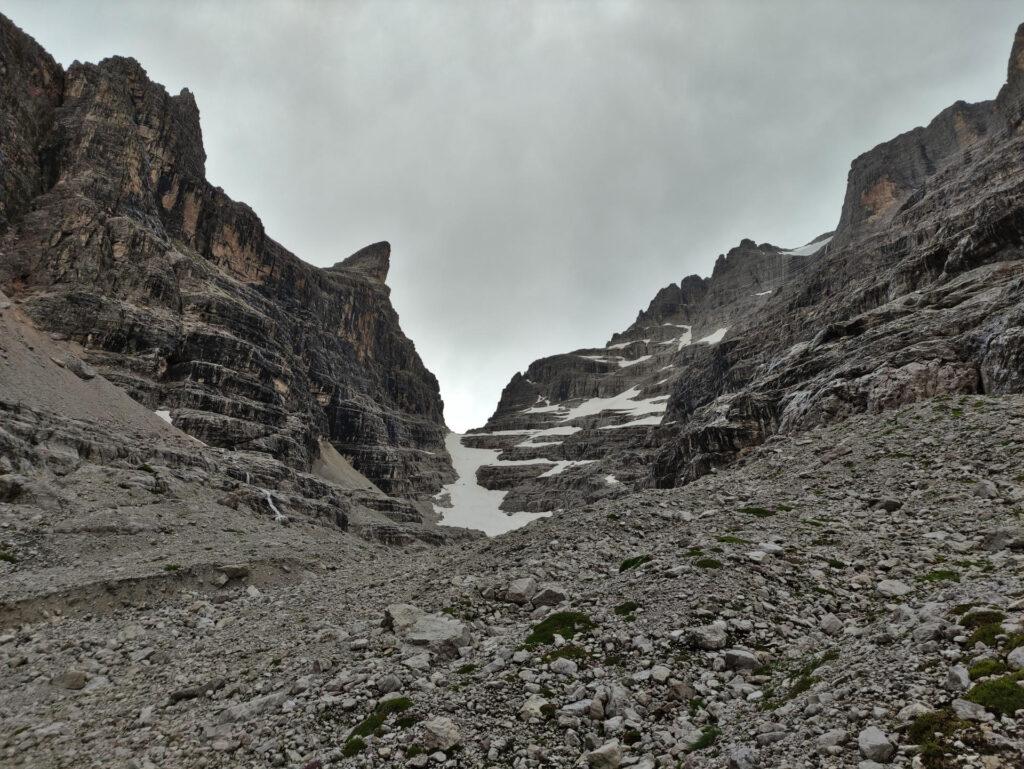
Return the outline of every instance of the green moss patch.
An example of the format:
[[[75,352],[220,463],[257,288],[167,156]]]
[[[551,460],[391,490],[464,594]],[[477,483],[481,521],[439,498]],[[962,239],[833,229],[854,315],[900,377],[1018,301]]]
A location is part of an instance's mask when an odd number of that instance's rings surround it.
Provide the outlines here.
[[[973,664],[968,671],[971,679],[974,680],[993,675],[997,675],[1006,672],[1006,666],[1001,660],[995,659],[983,659]]]
[[[723,563],[717,559],[711,558],[703,558],[695,561],[694,565],[700,568],[707,569],[718,569],[723,567]]]
[[[713,746],[722,732],[716,726],[708,726],[703,728],[701,735],[698,740],[693,743],[686,752],[695,752]]]
[[[640,604],[634,601],[626,601],[614,607],[613,611],[617,616],[630,617],[636,610],[641,608]]]
[[[620,565],[619,570],[620,573],[630,570],[647,563],[651,561],[652,557],[647,554],[643,554],[623,560]]]
[[[1019,686],[1018,682],[1024,680],[1024,670],[978,683],[967,692],[966,699],[976,703],[997,714],[1012,716],[1014,712],[1024,708],[1024,687]]]
[[[548,663],[557,659],[583,660],[587,658],[588,654],[584,648],[573,644],[567,644],[543,655],[542,661]]]
[[[365,750],[366,744],[364,740],[360,737],[350,737],[345,741],[342,751],[344,757],[350,758],[355,756]]]
[[[1005,615],[1003,612],[994,610],[981,610],[979,611],[969,611],[961,618],[961,624],[967,628],[978,628],[985,625],[996,624],[1001,624],[1005,619]]]
[[[566,611],[553,614],[534,626],[524,643],[527,648],[554,643],[554,636],[558,635],[567,640],[574,638],[577,633],[584,633],[596,626],[587,615],[580,612]]]
[[[739,508],[739,511],[759,518],[764,518],[773,516],[777,514],[777,511],[765,508],[754,506],[746,506]]]
[[[349,742],[354,739],[367,737],[377,732],[387,719],[389,715],[406,711],[412,707],[412,701],[406,697],[399,697],[378,703],[371,714],[353,728],[349,734]]]
[[[749,544],[749,540],[734,536],[729,535],[718,536],[717,540],[722,543],[731,544]]]

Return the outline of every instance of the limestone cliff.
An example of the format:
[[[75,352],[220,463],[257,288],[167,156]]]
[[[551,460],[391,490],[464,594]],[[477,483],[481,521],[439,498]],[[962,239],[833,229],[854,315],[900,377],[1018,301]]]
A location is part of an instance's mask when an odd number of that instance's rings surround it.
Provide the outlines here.
[[[414,497],[436,491],[451,472],[443,441],[445,430],[438,384],[401,330],[385,284],[391,250],[387,243],[374,244],[327,270],[306,264],[268,236],[257,214],[205,180],[205,156],[196,101],[186,89],[174,97],[148,78],[138,61],[114,56],[97,64],[73,63],[66,72],[28,36],[0,15],[0,153],[0,287],[42,327],[82,345],[86,359],[147,407],[169,411],[174,425],[213,446],[267,452],[301,469],[318,460],[323,438],[384,492]]]
[[[512,378],[487,426],[464,440],[503,450],[495,463],[477,473],[482,483],[509,490],[504,505],[508,510],[548,510],[622,493],[637,486],[683,484],[731,462],[777,433],[804,430],[864,411],[877,412],[928,397],[975,393],[1008,394],[1024,390],[1024,25],[1016,32],[1005,84],[993,101],[949,106],[930,123],[876,147],[853,161],[837,230],[791,251],[746,240],[717,261],[710,279],[692,276],[660,290],[634,324],[603,347],[540,359]]]

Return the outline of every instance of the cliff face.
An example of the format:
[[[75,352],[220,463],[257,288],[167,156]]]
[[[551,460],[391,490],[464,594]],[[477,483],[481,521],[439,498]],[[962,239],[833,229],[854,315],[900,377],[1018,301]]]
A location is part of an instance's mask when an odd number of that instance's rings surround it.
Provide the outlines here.
[[[566,507],[573,503],[620,495],[645,482],[657,432],[674,391],[704,391],[718,387],[725,373],[720,348],[738,322],[770,302],[774,291],[804,272],[816,253],[827,248],[828,235],[804,248],[789,250],[745,240],[717,260],[711,277],[689,276],[660,290],[627,330],[613,335],[604,347],[584,349],[535,361],[523,374],[516,374],[503,392],[497,409],[485,427],[462,438],[466,446],[502,450],[496,461],[477,470],[478,481],[488,488],[509,491],[502,504],[508,511],[542,512]]]
[[[950,106],[925,127],[912,130],[863,154],[852,163],[839,226],[830,245],[803,275],[736,327],[735,336],[722,345],[721,375],[706,386],[677,386],[670,400],[648,482],[662,487],[688,482],[741,456],[773,434],[813,428],[859,412],[879,412],[929,397],[975,393],[1002,394],[1024,392],[1024,60],[1024,24],[1016,33],[1005,84],[994,101]]]
[[[414,496],[436,491],[451,472],[443,440],[445,430],[438,385],[401,329],[385,284],[391,247],[379,242],[326,270],[307,265],[267,235],[256,213],[207,182],[197,102],[186,89],[172,97],[133,60],[116,57],[94,64],[73,64],[66,72],[9,21],[1,16],[0,148],[7,159],[0,172],[0,285],[42,328],[82,345],[86,359],[148,408],[169,410],[175,426],[214,446],[268,452],[298,468],[308,468],[319,456],[323,438],[386,493]]]
[[[928,397],[976,393],[1006,394],[1024,392],[1024,24],[1015,35],[1006,82],[994,100],[977,104],[956,103],[925,127],[914,129],[858,157],[852,164],[838,229],[790,251],[746,240],[716,262],[711,278],[690,277],[660,290],[630,329],[614,336],[605,347],[541,359],[510,381],[488,426],[463,441],[503,449],[496,462],[477,473],[484,482],[510,491],[503,505],[509,509],[549,510],[624,492],[635,486],[672,486],[688,482],[737,459],[775,433],[804,430],[861,412],[878,412]],[[531,468],[524,460],[547,461]]]

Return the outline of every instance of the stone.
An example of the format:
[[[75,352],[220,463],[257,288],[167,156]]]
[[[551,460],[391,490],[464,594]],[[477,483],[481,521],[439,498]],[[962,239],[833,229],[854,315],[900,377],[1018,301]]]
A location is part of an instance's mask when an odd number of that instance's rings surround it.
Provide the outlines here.
[[[565,658],[557,658],[549,664],[549,669],[553,672],[565,676],[575,676],[577,672],[578,668],[577,664],[573,661]]]
[[[506,600],[513,603],[520,604],[528,604],[537,591],[537,583],[535,579],[531,577],[527,577],[512,581],[506,589]]]
[[[1014,670],[1024,670],[1024,646],[1018,646],[1008,653],[1006,659],[1007,665]]]
[[[404,634],[418,621],[424,616],[424,612],[417,607],[410,604],[392,604],[385,609],[384,618],[382,623],[384,627],[392,630],[400,635]]]
[[[985,499],[993,499],[999,496],[998,488],[991,480],[984,479],[979,481],[972,487],[972,492],[974,496]]]
[[[543,708],[549,705],[549,701],[544,697],[538,694],[531,694],[520,708],[518,712],[519,718],[523,720],[528,720],[532,718],[540,719],[544,717]]]
[[[816,741],[816,745],[820,748],[826,748],[844,744],[848,738],[848,734],[846,730],[840,728],[836,728],[819,735]]]
[[[948,672],[945,684],[947,689],[955,691],[968,689],[971,685],[971,680],[967,669],[961,665],[957,665],[950,668]]]
[[[220,567],[219,571],[225,575],[229,579],[243,579],[249,576],[250,572],[250,568],[248,564],[238,563],[236,564],[226,564]]]
[[[63,359],[64,367],[81,379],[86,381],[94,379],[97,375],[96,370],[90,365],[71,355],[68,355]]]
[[[53,679],[53,685],[62,688],[72,690],[80,690],[85,688],[88,678],[87,673],[81,670],[69,669]]]
[[[721,622],[716,622],[711,624],[697,627],[691,631],[691,636],[695,645],[699,648],[706,650],[719,650],[725,648],[728,642],[728,636],[725,623]]]
[[[733,670],[753,670],[763,666],[756,654],[748,650],[733,648],[725,651],[725,661],[726,669]]]
[[[912,588],[905,583],[898,580],[887,580],[880,580],[876,586],[876,590],[882,595],[888,597],[901,597],[911,592]]]
[[[471,644],[471,637],[469,629],[460,621],[443,615],[424,615],[415,621],[404,633],[404,640],[413,645],[425,646],[433,653],[441,657],[450,659],[459,656],[459,650]]]
[[[823,616],[819,624],[822,631],[831,636],[839,635],[843,630],[844,626],[841,620],[835,614],[829,613]]]
[[[994,717],[991,713],[987,712],[984,707],[979,704],[966,700],[957,698],[951,702],[951,707],[955,715],[959,718],[965,720],[984,722],[992,721]]]
[[[622,753],[618,740],[613,740],[605,743],[585,756],[587,764],[590,769],[617,769],[620,765],[622,757]]]
[[[377,690],[383,694],[398,692],[402,687],[402,682],[400,678],[393,674],[388,674],[378,679],[376,683]]]
[[[733,746],[728,749],[726,765],[728,769],[759,769],[760,765],[758,753],[752,748],[745,746]]]
[[[217,719],[217,724],[226,724],[247,721],[262,714],[279,710],[287,699],[287,694],[283,692],[277,692],[231,705],[222,710]]]
[[[421,723],[423,744],[429,749],[434,749],[442,751],[447,751],[459,744],[462,739],[460,731],[452,719],[447,717],[439,716]]]
[[[896,753],[896,747],[884,732],[875,726],[869,726],[861,731],[858,736],[858,748],[862,756],[866,759],[882,763],[888,763]]]
[[[536,593],[532,596],[531,603],[535,606],[555,606],[567,600],[568,596],[565,590],[561,585],[554,583],[544,583],[538,585]]]

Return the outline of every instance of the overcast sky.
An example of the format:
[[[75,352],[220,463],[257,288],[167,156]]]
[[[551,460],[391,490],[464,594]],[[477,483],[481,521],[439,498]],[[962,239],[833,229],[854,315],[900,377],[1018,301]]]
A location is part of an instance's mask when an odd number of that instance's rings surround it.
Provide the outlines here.
[[[173,93],[188,86],[200,106],[210,180],[257,210],[270,235],[313,265],[330,265],[368,243],[387,238],[393,247],[390,283],[403,327],[441,383],[448,423],[456,431],[481,425],[492,412],[504,383],[538,357],[602,343],[627,326],[659,288],[692,273],[708,274],[716,256],[746,237],[794,248],[836,225],[850,162],[858,153],[928,120],[953,101],[991,99],[1003,82],[1014,29],[1024,18],[1020,0],[945,0],[549,2],[382,0],[375,2],[111,2],[4,0],[3,10],[63,63],[130,54]]]

